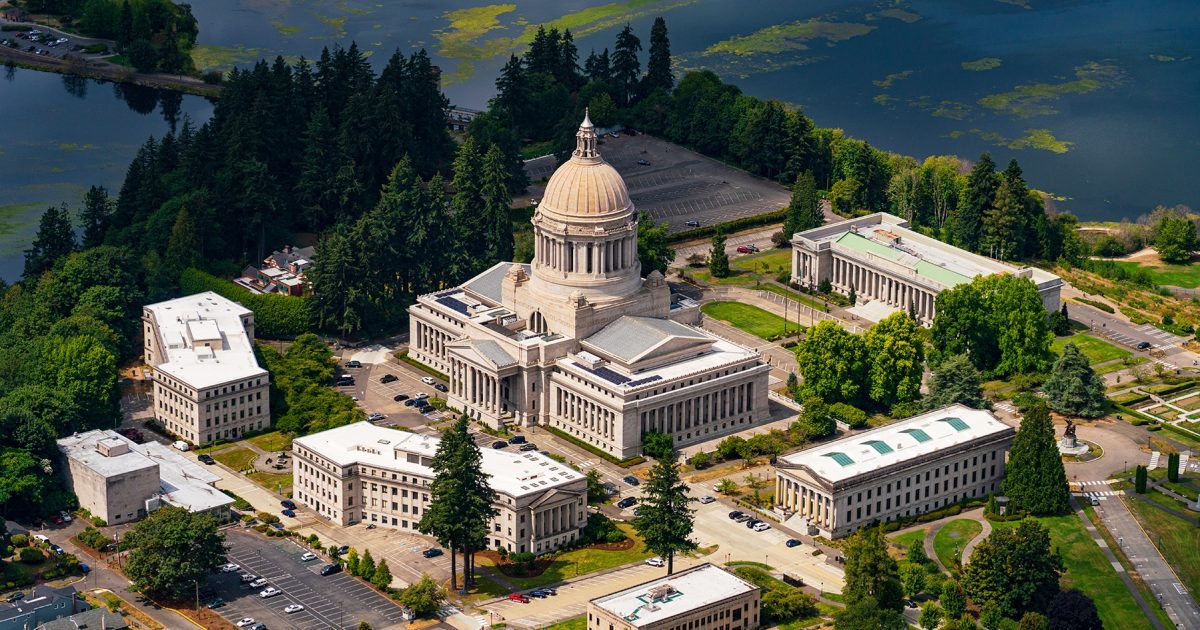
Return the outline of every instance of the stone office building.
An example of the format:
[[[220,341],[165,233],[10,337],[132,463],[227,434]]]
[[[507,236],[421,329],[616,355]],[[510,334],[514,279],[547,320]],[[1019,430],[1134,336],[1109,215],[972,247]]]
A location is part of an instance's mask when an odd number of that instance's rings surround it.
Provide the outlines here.
[[[974,277],[998,274],[1010,274],[1027,278],[1036,284],[1046,311],[1059,310],[1062,279],[1053,274],[1033,267],[1017,267],[957,248],[909,229],[905,220],[885,212],[871,215],[840,221],[798,233],[793,236],[792,281],[802,286],[815,287],[828,280],[834,289],[844,293],[854,291],[860,304],[878,302],[877,314],[886,316],[887,311],[913,310],[919,322],[930,324],[934,319],[936,295],[942,291],[971,281]]]
[[[293,498],[338,525],[369,523],[414,533],[430,501],[429,487],[435,477],[430,465],[440,440],[435,437],[410,433],[360,422],[298,438],[292,443],[294,484]],[[502,547],[511,552],[544,553],[576,540],[587,522],[585,475],[540,453],[483,449],[482,467],[496,496],[494,506],[498,513],[489,525],[488,548]]]
[[[979,498],[998,491],[1004,475],[1006,455],[1016,431],[988,412],[957,404],[779,458],[776,463],[776,504],[791,515],[786,523],[803,530],[833,538],[847,536],[863,526],[935,510],[968,498]]]
[[[587,630],[753,630],[760,626],[760,588],[716,566],[707,563],[592,600],[587,606]]]
[[[769,369],[759,353],[697,328],[701,312],[694,302],[674,299],[662,275],[656,271],[643,278],[636,248],[638,215],[620,175],[598,154],[595,128],[586,117],[577,134],[577,150],[551,177],[533,219],[535,253],[531,264],[500,263],[458,287],[420,296],[410,310],[410,357],[449,375],[448,405],[494,428],[505,424],[552,426],[619,458],[640,454],[642,434],[651,429],[671,434],[678,447],[736,432],[769,419],[767,392]]]

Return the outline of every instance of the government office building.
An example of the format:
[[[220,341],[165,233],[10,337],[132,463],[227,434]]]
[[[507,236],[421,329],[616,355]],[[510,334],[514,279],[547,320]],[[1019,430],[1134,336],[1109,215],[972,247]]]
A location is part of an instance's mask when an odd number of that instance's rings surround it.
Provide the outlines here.
[[[801,286],[815,288],[828,279],[834,289],[844,293],[854,290],[860,307],[875,301],[879,304],[866,317],[877,321],[891,312],[912,309],[920,323],[931,324],[935,314],[935,298],[941,291],[969,282],[976,276],[1010,274],[1029,279],[1036,284],[1044,306],[1049,313],[1059,309],[1062,280],[1054,274],[1034,267],[1017,267],[963,250],[909,229],[905,220],[887,213],[877,213],[825,225],[795,234],[792,238],[792,282]]]
[[[205,292],[145,306],[143,310],[145,363],[153,368],[154,419],[169,432],[194,446],[220,439],[236,439],[248,432],[270,427],[269,378],[267,371],[259,366],[254,354],[254,315],[252,311],[213,292]]]
[[[724,569],[707,563],[589,601],[587,608],[587,630],[753,630],[760,626],[760,611],[761,589]]]
[[[416,533],[417,526],[430,502],[429,487],[435,478],[430,466],[441,439],[360,422],[295,439],[292,446],[294,483],[293,498],[338,525],[368,523]],[[493,506],[498,513],[489,524],[488,548],[503,547],[510,552],[545,553],[577,540],[587,522],[585,475],[540,453],[482,449],[482,469],[496,494]]]
[[[803,530],[831,538],[845,537],[865,525],[921,514],[972,498],[979,498],[998,492],[1004,475],[1006,455],[1016,431],[988,412],[956,404],[778,458],[776,465],[776,505],[790,515],[786,522]]]
[[[637,252],[637,213],[620,175],[596,151],[596,130],[586,117],[577,134],[577,149],[550,179],[533,219],[535,254],[531,264],[500,263],[457,287],[421,296],[410,308],[410,357],[449,375],[448,405],[491,427],[549,425],[621,459],[641,453],[641,435],[650,430],[671,434],[677,446],[713,439],[770,420],[767,397],[769,367],[758,353],[697,327],[701,315],[695,302],[675,299],[662,275],[655,270],[643,279]]]

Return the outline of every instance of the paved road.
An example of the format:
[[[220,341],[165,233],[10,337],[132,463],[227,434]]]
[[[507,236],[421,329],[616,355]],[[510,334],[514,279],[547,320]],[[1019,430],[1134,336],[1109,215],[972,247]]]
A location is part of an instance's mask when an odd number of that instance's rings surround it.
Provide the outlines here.
[[[1187,591],[1169,565],[1130,512],[1123,499],[1102,501],[1096,511],[1105,526],[1118,543],[1143,580],[1179,628],[1200,628],[1200,609],[1195,600]]]
[[[1136,325],[1086,304],[1072,302],[1068,307],[1071,319],[1089,326],[1092,334],[1102,337],[1133,350],[1134,354],[1162,364],[1168,369],[1191,368],[1200,356],[1184,349],[1180,345],[1186,338],[1171,334],[1149,325]],[[1068,285],[1063,290],[1063,298],[1078,297],[1086,297],[1093,298]],[[1163,356],[1159,358],[1151,356],[1150,352],[1136,350],[1136,346],[1143,342],[1150,343],[1153,350],[1161,351]]]

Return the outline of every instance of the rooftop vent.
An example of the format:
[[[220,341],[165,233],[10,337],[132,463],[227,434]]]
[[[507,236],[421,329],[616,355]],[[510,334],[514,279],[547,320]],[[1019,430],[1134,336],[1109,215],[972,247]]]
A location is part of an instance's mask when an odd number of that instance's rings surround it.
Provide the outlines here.
[[[650,601],[654,602],[667,601],[670,597],[678,592],[671,584],[666,583],[651,588],[648,592],[647,595]]]

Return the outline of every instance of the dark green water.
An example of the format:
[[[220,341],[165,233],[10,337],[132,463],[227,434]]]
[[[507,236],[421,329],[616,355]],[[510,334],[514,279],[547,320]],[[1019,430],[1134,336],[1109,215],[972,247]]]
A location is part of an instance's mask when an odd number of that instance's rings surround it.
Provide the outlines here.
[[[481,108],[492,94],[495,73],[511,51],[522,49],[530,24],[551,23],[572,28],[582,55],[609,45],[627,20],[645,41],[654,16],[666,17],[678,69],[709,67],[755,96],[777,98],[803,108],[819,125],[837,127],[886,149],[917,156],[955,154],[972,158],[989,150],[1000,164],[1018,158],[1032,186],[1056,195],[1058,206],[1091,220],[1134,218],[1159,204],[1200,206],[1200,40],[1200,1],[1187,0],[957,0],[895,2],[744,0],[523,1],[508,5],[480,5],[461,1],[385,2],[381,0],[207,0],[192,7],[201,25],[199,61],[217,68],[275,55],[316,57],[323,46],[356,41],[378,66],[396,49],[406,53],[425,47],[444,71],[444,90],[455,104]],[[126,164],[145,137],[166,131],[162,115],[134,110],[109,87],[90,83],[82,95],[65,88],[61,77],[20,71],[0,84],[0,152],[0,276],[12,279],[11,253],[26,247],[31,212],[21,204],[76,201],[90,183],[118,186]],[[198,119],[211,110],[204,100],[185,96],[180,108]]]

